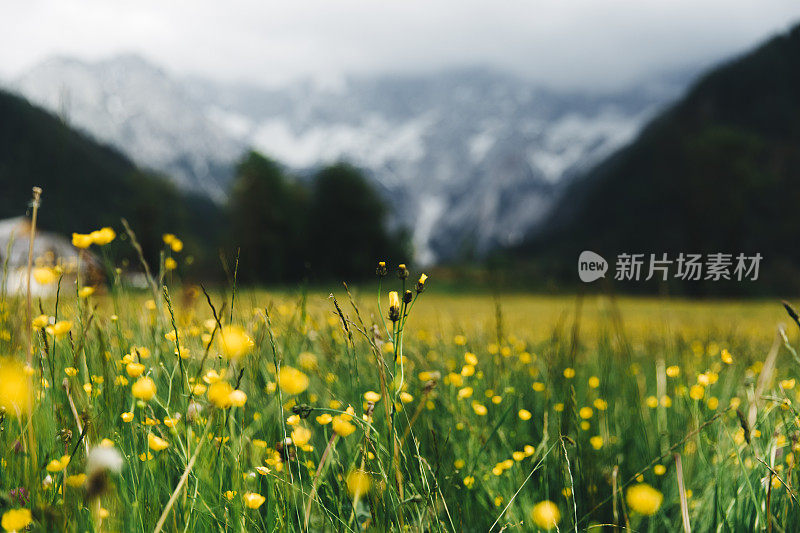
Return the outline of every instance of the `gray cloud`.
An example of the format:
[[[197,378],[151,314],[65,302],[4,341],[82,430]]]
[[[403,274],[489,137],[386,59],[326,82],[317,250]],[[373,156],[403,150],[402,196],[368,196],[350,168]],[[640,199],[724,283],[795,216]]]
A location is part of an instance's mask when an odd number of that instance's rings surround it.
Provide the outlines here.
[[[177,72],[201,74],[219,79],[240,79],[272,84],[300,76],[335,77],[345,74],[418,71],[473,64],[493,65],[557,87],[614,87],[658,71],[714,61],[744,49],[800,20],[800,3],[795,0],[557,0],[538,1],[508,0],[405,0],[401,1],[309,0],[298,2],[190,0],[88,0],[69,2],[62,0],[9,0],[0,5],[0,75],[12,76],[49,55],[60,54],[96,59],[123,52],[137,52]]]

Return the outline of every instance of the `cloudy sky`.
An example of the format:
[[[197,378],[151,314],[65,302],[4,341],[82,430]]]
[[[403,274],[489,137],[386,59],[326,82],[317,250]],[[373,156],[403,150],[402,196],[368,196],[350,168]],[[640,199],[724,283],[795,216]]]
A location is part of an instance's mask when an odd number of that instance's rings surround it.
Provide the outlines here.
[[[658,72],[713,62],[742,50],[800,20],[799,0],[308,0],[299,1],[229,0],[3,0],[0,6],[0,77],[13,77],[36,62],[55,54],[97,59],[123,52],[137,52],[176,72],[200,74],[220,79],[254,81],[271,84],[306,75],[324,79],[350,73],[409,72],[478,64],[500,67],[555,87],[615,87]]]

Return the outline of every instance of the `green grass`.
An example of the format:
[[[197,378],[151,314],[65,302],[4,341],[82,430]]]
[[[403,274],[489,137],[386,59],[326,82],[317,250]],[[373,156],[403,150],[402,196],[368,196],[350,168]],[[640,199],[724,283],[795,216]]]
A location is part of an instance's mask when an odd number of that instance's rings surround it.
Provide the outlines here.
[[[5,413],[0,426],[0,513],[19,506],[32,510],[34,531],[153,531],[163,514],[163,531],[302,531],[308,515],[309,531],[403,530],[438,531],[536,530],[531,514],[535,504],[548,499],[558,505],[561,531],[613,531],[612,523],[639,531],[680,531],[682,522],[675,454],[680,454],[689,520],[694,531],[798,531],[800,520],[796,499],[798,435],[796,386],[783,380],[797,378],[796,329],[777,302],[704,302],[634,299],[437,294],[435,278],[414,304],[401,335],[386,317],[388,291],[402,288],[396,277],[386,276],[381,287],[382,313],[377,312],[378,287],[361,286],[353,299],[336,289],[340,316],[327,293],[243,291],[211,293],[212,310],[201,290],[174,284],[155,296],[112,288],[83,300],[65,278],[59,298],[34,303],[35,312],[74,322],[69,334],[58,338],[34,329],[32,415]],[[27,332],[25,301],[5,297],[0,318],[0,355],[24,362]],[[107,438],[124,458],[122,470],[72,488],[64,480],[85,471],[88,450],[99,446]],[[205,392],[189,393],[212,370],[248,396],[244,407],[215,408]],[[239,325],[254,342],[248,353],[235,361],[222,356],[218,326]],[[632,510],[625,497],[629,488],[643,481],[663,493],[663,503],[651,517]],[[128,353],[154,381],[158,392],[148,403],[134,399],[123,359]],[[299,368],[309,379],[309,386],[297,395],[276,386],[276,368]],[[352,435],[333,438],[332,424],[319,424],[319,415],[342,416],[349,405],[354,410]],[[282,443],[299,425],[312,431],[306,450]],[[766,362],[780,320],[787,322],[788,343],[778,336],[774,370]],[[370,490],[356,494],[347,488],[349,475],[364,470]],[[65,471],[47,473],[47,464],[65,454],[73,456]],[[148,450],[148,433],[164,438],[170,446],[160,451]],[[255,510],[245,505],[245,493],[261,494],[265,501]],[[382,395],[364,420],[367,390]],[[21,486],[29,495],[23,506],[9,492]],[[186,359],[179,359],[169,334],[175,330]],[[403,365],[385,343],[392,334]],[[0,398],[8,394],[11,381],[0,382]],[[732,353],[732,365],[723,362],[722,349]],[[144,359],[135,347],[147,347],[151,356]],[[135,419],[125,423],[119,415],[131,411]],[[203,334],[215,336],[207,352]],[[163,420],[180,419],[170,428]]]

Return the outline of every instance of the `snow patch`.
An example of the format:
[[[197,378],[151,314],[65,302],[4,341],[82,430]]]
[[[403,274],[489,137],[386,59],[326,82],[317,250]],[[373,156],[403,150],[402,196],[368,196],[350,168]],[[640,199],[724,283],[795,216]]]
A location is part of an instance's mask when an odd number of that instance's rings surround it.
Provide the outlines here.
[[[295,127],[285,118],[275,118],[261,122],[252,135],[252,143],[259,149],[273,156],[292,167],[305,168],[346,159],[356,164],[371,168],[380,167],[392,161],[414,162],[424,156],[423,136],[427,128],[428,119],[423,118],[409,121],[396,126],[374,114],[357,124],[334,123],[314,126],[303,129]]]
[[[571,169],[581,166],[585,167],[598,161],[616,149],[631,141],[643,123],[646,113],[630,114],[623,114],[614,109],[607,108],[592,116],[586,116],[575,113],[568,113],[544,130],[542,142],[528,152],[528,160],[533,167],[539,170],[548,182],[557,182]]]
[[[470,158],[473,162],[477,163],[483,160],[483,159],[495,143],[496,141],[492,131],[484,131],[471,137],[468,142]]]
[[[210,121],[222,129],[229,134],[239,139],[245,139],[252,130],[253,125],[249,118],[241,114],[227,110],[217,106],[209,106],[206,111],[206,115]]]

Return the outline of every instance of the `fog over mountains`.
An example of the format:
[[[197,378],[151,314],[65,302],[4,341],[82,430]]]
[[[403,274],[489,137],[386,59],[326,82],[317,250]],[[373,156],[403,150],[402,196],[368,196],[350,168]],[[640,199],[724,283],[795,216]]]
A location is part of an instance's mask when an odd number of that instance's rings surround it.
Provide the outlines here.
[[[395,76],[349,77],[323,83],[305,80],[278,87],[261,87],[174,75],[138,56],[125,55],[94,63],[68,58],[52,58],[37,65],[9,83],[11,89],[61,116],[63,120],[120,149],[140,165],[162,172],[182,188],[204,192],[221,202],[225,198],[235,163],[251,146],[302,175],[323,164],[345,159],[364,170],[389,202],[395,223],[411,229],[418,261],[425,263],[482,253],[496,246],[516,243],[545,216],[565,184],[632,140],[648,119],[683,92],[694,72],[658,77],[616,93],[553,92],[516,77],[485,68],[458,69],[429,74]]]

